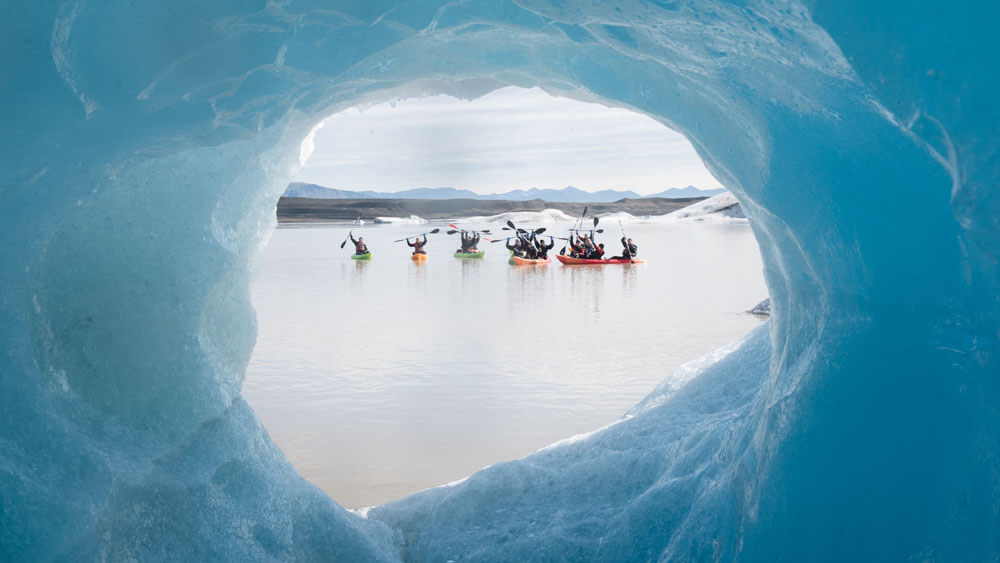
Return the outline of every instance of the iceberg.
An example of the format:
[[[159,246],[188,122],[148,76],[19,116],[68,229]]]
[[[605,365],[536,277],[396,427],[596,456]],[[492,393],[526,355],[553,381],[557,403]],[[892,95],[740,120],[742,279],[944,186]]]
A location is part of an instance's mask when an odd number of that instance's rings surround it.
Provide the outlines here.
[[[745,218],[739,203],[735,196],[727,191],[660,217],[660,221],[732,221],[739,221]]]
[[[476,216],[464,218],[462,222],[470,223],[506,224],[509,220],[516,223],[545,224],[551,224],[574,221],[575,218],[558,209],[545,209],[541,211],[530,211],[508,212],[487,216]]]
[[[549,0],[201,2],[11,0],[0,9],[5,54],[0,102],[3,165],[0,289],[0,559],[273,560],[647,560],[995,560],[1000,558],[1000,380],[1000,242],[998,52],[993,41],[998,4],[808,0],[555,2]],[[760,244],[773,313],[743,342],[674,373],[619,422],[516,461],[494,465],[455,485],[434,489],[358,514],[346,511],[295,473],[239,393],[256,330],[248,289],[254,257],[275,227],[274,206],[301,162],[301,143],[327,115],[403,97],[444,94],[471,99],[510,84],[644,113],[687,136],[712,172],[737,198]]]

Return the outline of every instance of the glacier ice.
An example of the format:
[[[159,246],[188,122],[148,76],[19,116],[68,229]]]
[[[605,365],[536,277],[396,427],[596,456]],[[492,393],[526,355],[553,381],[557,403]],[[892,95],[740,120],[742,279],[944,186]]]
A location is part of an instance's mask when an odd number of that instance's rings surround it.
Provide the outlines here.
[[[997,4],[810,0],[557,2],[546,0],[387,1],[247,0],[107,3],[84,0],[13,0],[0,7],[3,186],[0,344],[0,559],[525,559],[716,559],[775,560],[915,559],[994,560],[1000,557],[999,411],[1000,223],[996,51],[992,41]],[[299,163],[299,144],[326,115],[347,107],[435,93],[474,98],[504,85],[531,87],[644,113],[687,135],[714,175],[736,195],[760,243],[773,312],[768,324],[737,347],[674,375],[616,425],[479,473],[460,483],[373,508],[366,519],[347,512],[293,472],[239,394],[256,331],[247,282],[253,257],[273,227],[273,205]]]

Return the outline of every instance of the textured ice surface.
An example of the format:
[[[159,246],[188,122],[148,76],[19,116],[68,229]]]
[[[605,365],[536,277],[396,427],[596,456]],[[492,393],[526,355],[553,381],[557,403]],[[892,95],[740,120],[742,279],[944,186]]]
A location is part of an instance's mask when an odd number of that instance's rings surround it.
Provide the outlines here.
[[[554,209],[547,209],[540,211],[510,212],[487,216],[474,216],[463,219],[463,222],[470,223],[506,224],[506,222],[511,221],[517,223],[544,224],[550,224],[573,221],[577,218],[571,216],[560,210]]]
[[[659,221],[675,221],[679,220],[694,221],[729,221],[745,219],[738,200],[732,193],[725,192],[660,217]]]
[[[0,114],[3,163],[0,297],[0,559],[433,559],[547,559],[994,560],[1000,558],[999,383],[1000,214],[995,26],[1000,4],[807,0],[562,2],[523,0],[317,2],[245,0],[110,3],[82,0],[12,0],[0,7]],[[739,199],[761,245],[772,308],[770,322],[729,355],[671,377],[620,424],[474,475],[459,485],[422,493],[374,510],[367,520],[344,511],[293,472],[238,394],[256,331],[247,284],[252,258],[274,225],[273,206],[299,162],[300,143],[323,117],[342,108],[422,94],[481,95],[503,85],[530,87],[643,112],[686,134],[712,171]]]

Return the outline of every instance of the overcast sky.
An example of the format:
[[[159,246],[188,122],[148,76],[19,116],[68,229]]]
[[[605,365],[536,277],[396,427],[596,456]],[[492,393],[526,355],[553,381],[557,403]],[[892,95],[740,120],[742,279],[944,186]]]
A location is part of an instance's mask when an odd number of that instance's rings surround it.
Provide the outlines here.
[[[707,189],[721,186],[705,168],[686,139],[649,118],[621,109],[553,97],[539,90],[508,87],[469,102],[445,96],[402,100],[361,110],[353,108],[330,117],[303,146],[306,151],[311,141],[316,148],[294,180],[340,189],[390,191],[421,187],[455,187],[482,193],[502,192],[514,189],[575,187],[589,191],[604,189],[631,189],[643,195],[689,185]]]

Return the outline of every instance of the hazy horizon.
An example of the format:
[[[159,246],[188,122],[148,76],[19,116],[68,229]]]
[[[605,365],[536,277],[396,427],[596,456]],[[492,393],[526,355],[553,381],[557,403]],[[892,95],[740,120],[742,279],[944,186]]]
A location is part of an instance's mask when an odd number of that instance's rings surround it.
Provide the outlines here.
[[[303,154],[312,154],[292,181],[316,184],[342,190],[395,192],[426,187],[452,187],[480,194],[500,193],[520,189],[561,189],[570,186],[589,192],[611,189],[647,195],[675,187],[693,186],[706,190],[722,186],[708,171],[686,138],[647,116],[623,109],[551,96],[541,90],[506,87],[469,102],[443,95],[391,101],[364,109],[351,108],[327,118],[303,142]]]

